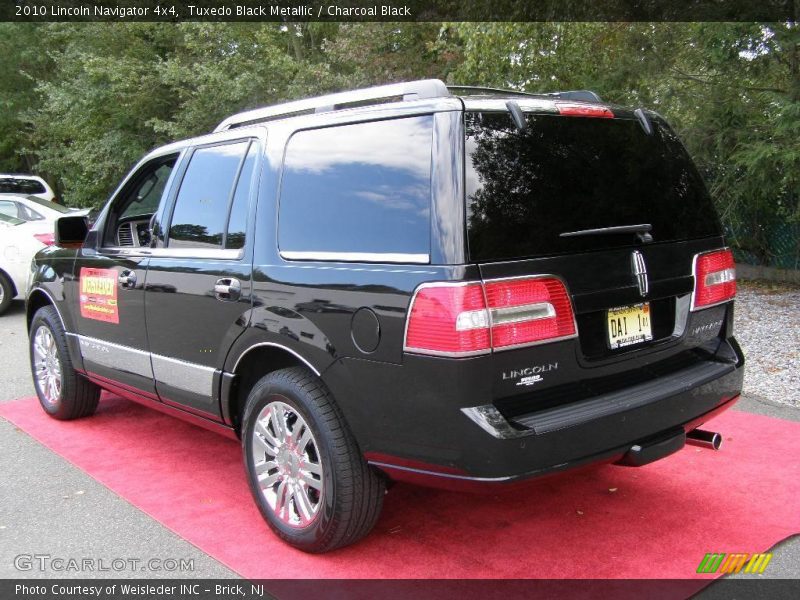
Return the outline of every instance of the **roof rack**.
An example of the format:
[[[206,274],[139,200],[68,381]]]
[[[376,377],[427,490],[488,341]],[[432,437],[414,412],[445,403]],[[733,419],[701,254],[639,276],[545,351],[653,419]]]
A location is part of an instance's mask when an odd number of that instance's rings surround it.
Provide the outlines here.
[[[379,104],[389,101],[406,101],[450,96],[448,89],[441,80],[429,79],[373,87],[337,93],[295,101],[238,113],[222,121],[213,131],[217,132],[258,123],[306,114],[328,112],[359,105]]]
[[[489,87],[462,85],[450,85],[446,87],[452,92],[456,92],[457,93],[461,91],[469,93],[486,94],[494,94],[528,96],[534,96],[541,95],[527,92]]]
[[[603,102],[598,94],[592,91],[586,90],[578,90],[554,92],[545,92],[535,93],[489,87],[460,85],[447,86],[450,91],[455,93],[462,92],[482,94],[526,96],[527,97],[553,97],[561,99],[588,102]]]

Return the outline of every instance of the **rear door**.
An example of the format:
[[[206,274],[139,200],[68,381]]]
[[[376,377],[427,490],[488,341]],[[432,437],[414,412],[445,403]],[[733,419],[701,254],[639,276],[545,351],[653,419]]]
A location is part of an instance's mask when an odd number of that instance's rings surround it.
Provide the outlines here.
[[[641,368],[679,352],[693,288],[692,265],[696,253],[720,247],[722,240],[715,210],[697,171],[674,133],[657,118],[643,124],[630,112],[598,111],[596,116],[560,114],[554,110],[526,114],[527,128],[517,129],[507,112],[466,112],[466,209],[470,259],[479,265],[484,282],[495,282],[497,297],[528,293],[535,300],[548,292],[535,283],[528,286],[512,283],[545,274],[563,285],[574,308],[574,327],[530,333],[553,320],[543,313],[529,331],[513,322],[518,317],[508,312],[505,347],[492,353],[496,397],[508,397],[568,384],[574,387],[564,398],[578,399],[585,381]]]
[[[207,138],[191,149],[174,196],[159,216],[157,248],[152,250],[147,279],[145,307],[148,336],[157,391],[163,401],[217,420],[221,418],[218,398],[221,370],[228,348],[246,328],[251,302],[252,244],[256,191],[265,137],[262,129],[250,133],[227,133]]]

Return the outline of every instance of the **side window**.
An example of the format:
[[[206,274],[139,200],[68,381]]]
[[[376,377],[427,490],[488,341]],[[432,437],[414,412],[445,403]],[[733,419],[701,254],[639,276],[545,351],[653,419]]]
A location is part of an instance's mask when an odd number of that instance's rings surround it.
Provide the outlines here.
[[[44,217],[40,214],[32,209],[21,204],[19,204],[20,218],[31,221],[40,220],[44,220]]]
[[[107,221],[104,238],[104,246],[147,246],[151,243],[148,224],[152,216],[158,209],[160,201],[177,161],[177,155],[170,155],[152,160],[141,167],[131,178],[126,186],[112,204]],[[137,222],[142,226],[136,227]]]
[[[381,262],[428,262],[430,249],[431,164],[433,116],[421,116],[296,132],[286,146],[281,188],[278,235],[281,254],[289,259],[376,261]]]
[[[239,249],[244,247],[250,196],[258,148],[257,143],[252,143],[248,152],[237,181],[236,188],[232,202],[228,223],[225,247],[229,249]]]
[[[250,141],[241,141],[221,145],[199,148],[192,155],[177,196],[170,224],[167,246],[174,248],[189,248],[222,249],[224,245],[230,207],[234,195],[237,178],[244,165]]]
[[[0,213],[12,217],[19,218],[17,206],[16,202],[6,201],[0,201]]]

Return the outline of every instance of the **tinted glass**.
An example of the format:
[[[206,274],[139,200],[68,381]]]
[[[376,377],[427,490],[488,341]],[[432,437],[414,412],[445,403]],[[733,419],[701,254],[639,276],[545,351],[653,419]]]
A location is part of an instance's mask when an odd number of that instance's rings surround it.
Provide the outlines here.
[[[232,204],[226,239],[225,247],[229,249],[239,249],[244,247],[250,194],[258,146],[254,142],[250,147],[238,178]]]
[[[647,135],[637,120],[527,115],[528,127],[522,131],[516,129],[507,113],[466,113],[466,189],[470,258],[480,261],[575,252],[631,245],[635,242],[634,234],[562,238],[560,234],[582,230],[627,225],[651,224],[654,242],[659,242],[718,235],[719,227],[712,201],[690,158],[671,130],[654,121],[654,134]]]
[[[432,116],[423,116],[298,132],[290,139],[286,151],[280,199],[279,244],[282,252],[317,252],[386,254],[391,253],[428,255],[429,251],[430,224]]]
[[[34,194],[46,193],[45,187],[39,182],[35,180],[12,178],[0,178],[0,193]]]
[[[168,180],[175,164],[175,159],[161,165],[146,177],[139,185],[137,189],[133,192],[134,198],[124,211],[122,217],[144,215],[148,215],[156,212]]]
[[[249,143],[241,142],[199,149],[193,153],[179,190],[170,226],[168,246],[175,247],[222,248],[223,236],[227,220],[229,203],[236,176]]]

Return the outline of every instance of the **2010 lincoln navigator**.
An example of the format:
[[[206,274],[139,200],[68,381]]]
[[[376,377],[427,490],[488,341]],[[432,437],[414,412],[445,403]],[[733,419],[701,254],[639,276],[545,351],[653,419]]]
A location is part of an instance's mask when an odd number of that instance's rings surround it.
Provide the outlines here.
[[[388,481],[403,480],[452,487],[508,483],[596,461],[641,465],[668,455],[702,434],[697,427],[734,403],[742,388],[744,358],[733,336],[734,264],[708,193],[690,158],[670,127],[654,112],[608,105],[588,91],[535,95],[483,88],[450,88],[432,79],[348,92],[245,112],[225,120],[210,134],[161,147],[144,157],[117,189],[88,232],[81,217],[64,217],[56,224],[59,243],[36,257],[27,308],[33,378],[44,411],[61,420],[93,414],[101,388],[240,439],[252,494],[269,526],[285,541],[305,551],[322,552],[352,543],[368,533],[378,518]]]

